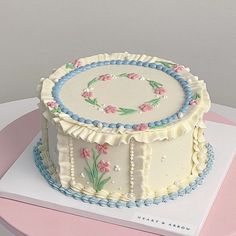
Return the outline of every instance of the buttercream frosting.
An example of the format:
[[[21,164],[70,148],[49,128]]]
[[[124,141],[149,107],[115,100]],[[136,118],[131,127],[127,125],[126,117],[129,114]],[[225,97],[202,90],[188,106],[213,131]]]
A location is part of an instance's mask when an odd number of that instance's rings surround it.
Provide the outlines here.
[[[115,53],[111,54],[101,54],[90,57],[78,59],[71,63],[67,63],[56,70],[47,78],[42,79],[38,89],[40,100],[40,109],[42,113],[42,142],[36,152],[37,165],[44,166],[56,182],[60,183],[65,193],[83,201],[103,205],[120,207],[124,205],[128,207],[154,204],[176,198],[179,194],[190,192],[200,181],[202,174],[208,171],[209,163],[211,157],[210,148],[206,143],[204,135],[205,126],[202,120],[204,115],[210,108],[210,102],[205,83],[190,73],[189,69],[174,62],[155,57],[125,53]],[[57,184],[49,178],[52,185],[56,188]],[[154,180],[158,175],[158,181]]]

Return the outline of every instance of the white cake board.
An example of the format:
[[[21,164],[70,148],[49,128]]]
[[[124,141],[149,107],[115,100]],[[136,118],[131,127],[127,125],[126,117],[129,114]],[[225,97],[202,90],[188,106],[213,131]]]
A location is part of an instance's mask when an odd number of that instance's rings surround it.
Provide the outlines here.
[[[236,138],[236,127],[212,122],[207,122],[207,127],[206,136],[208,141],[212,144],[215,154],[215,161],[212,169],[202,185],[192,192],[176,199],[176,200],[147,207],[137,208],[127,208],[121,209],[97,206],[82,202],[66,196],[50,187],[35,165],[33,157],[33,147],[39,139],[40,135],[37,136],[7,172],[0,181],[0,196],[17,200],[70,213],[95,219],[133,228],[169,236],[176,235],[198,235],[206,218],[229,167],[235,150]]]

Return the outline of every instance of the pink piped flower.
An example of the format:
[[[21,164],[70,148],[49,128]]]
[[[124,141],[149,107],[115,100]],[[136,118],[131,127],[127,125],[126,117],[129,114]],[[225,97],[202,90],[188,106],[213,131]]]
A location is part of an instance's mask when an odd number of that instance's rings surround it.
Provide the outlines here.
[[[99,154],[107,154],[108,152],[108,144],[104,143],[105,144],[98,144],[96,145],[96,149]]]
[[[142,78],[141,77],[141,75],[134,73],[129,73],[127,76],[128,78],[133,80],[138,79]]]
[[[90,91],[84,91],[82,94],[82,95],[84,98],[88,98],[92,97],[92,92]]]
[[[135,127],[136,132],[137,131],[144,131],[148,129],[148,125],[143,123],[139,124]]]
[[[51,108],[57,108],[58,106],[58,104],[54,101],[50,101],[52,102],[47,102],[47,106]]]
[[[178,73],[179,72],[183,71],[185,68],[183,65],[174,65],[174,68],[173,66],[174,71]]]
[[[117,112],[117,108],[113,106],[109,105],[105,107],[104,110],[106,113],[116,113]]]
[[[89,159],[91,157],[91,153],[89,149],[87,148],[81,148],[80,151],[80,156],[85,159]]]
[[[110,170],[110,163],[103,160],[100,160],[98,164],[98,168],[100,172],[109,172]]]
[[[163,87],[158,87],[160,88],[156,88],[154,92],[156,93],[154,94],[163,95],[168,91]]]
[[[73,63],[73,64],[75,67],[79,67],[82,66],[82,63],[80,59],[76,59]]]
[[[198,104],[198,100],[194,99],[192,101],[191,100],[189,104],[192,106],[197,105]]]
[[[139,109],[144,112],[150,111],[154,108],[150,105],[151,104],[145,103],[141,105],[140,104]]]
[[[99,76],[99,80],[105,81],[110,80],[112,79],[112,75],[108,74],[104,74],[104,75]]]

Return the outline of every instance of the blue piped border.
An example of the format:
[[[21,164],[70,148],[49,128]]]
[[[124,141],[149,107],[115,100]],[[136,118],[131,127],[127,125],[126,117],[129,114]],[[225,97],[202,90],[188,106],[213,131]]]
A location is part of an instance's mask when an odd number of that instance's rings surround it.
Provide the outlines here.
[[[138,124],[107,123],[103,121],[93,120],[87,118],[81,117],[77,114],[74,113],[67,108],[63,103],[60,98],[60,91],[64,84],[69,80],[79,73],[81,73],[95,67],[103,66],[108,65],[130,65],[148,67],[154,69],[159,70],[169,75],[175,79],[179,83],[183,89],[185,94],[185,100],[180,109],[174,114],[163,119],[146,123],[149,128],[156,128],[165,126],[176,121],[182,117],[188,110],[190,105],[189,104],[192,99],[192,92],[191,88],[186,80],[182,78],[182,76],[171,69],[161,64],[155,63],[151,63],[139,61],[131,60],[132,61],[126,60],[112,60],[110,61],[104,61],[94,62],[90,64],[76,68],[60,78],[54,86],[52,90],[52,95],[54,99],[59,105],[61,111],[67,114],[74,120],[87,124],[92,124],[97,127],[116,128],[124,127],[126,129],[133,129],[135,130]]]
[[[126,207],[130,208],[135,207],[149,206],[153,204],[157,205],[163,202],[167,202],[175,199],[180,196],[184,196],[184,195],[189,193],[196,189],[199,184],[200,186],[212,167],[214,160],[214,154],[212,146],[210,144],[206,144],[208,159],[207,164],[204,170],[199,175],[196,180],[191,183],[186,187],[175,192],[157,198],[149,199],[142,199],[134,201],[127,201],[129,202],[121,201],[116,201],[105,199],[99,198],[81,193],[75,191],[71,189],[62,187],[62,185],[56,182],[56,180],[52,178],[46,167],[43,163],[39,147],[42,143],[41,139],[34,148],[33,151],[36,165],[43,176],[47,181],[51,187],[57,190],[67,196],[69,196],[77,200],[80,200],[86,203],[94,204],[102,206],[107,206],[112,208],[116,207],[117,208],[122,208]]]

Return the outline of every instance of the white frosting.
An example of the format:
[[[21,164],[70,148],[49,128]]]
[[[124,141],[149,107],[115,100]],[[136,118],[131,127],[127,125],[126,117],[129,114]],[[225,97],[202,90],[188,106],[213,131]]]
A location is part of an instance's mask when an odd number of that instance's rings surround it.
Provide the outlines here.
[[[150,164],[150,168],[148,178],[148,183],[152,191],[156,191],[159,189],[164,188],[172,184],[176,181],[180,180],[191,174],[192,166],[193,141],[192,136],[193,138],[193,132],[189,132],[176,139],[161,141],[157,141],[150,144],[152,148],[152,158]],[[163,156],[166,156],[165,161],[161,161]]]
[[[182,88],[178,82],[172,77],[161,71],[143,67],[141,66],[136,66],[120,65],[118,66],[112,65],[94,68],[78,74],[68,81],[65,84],[62,88],[60,93],[61,99],[66,107],[76,114],[92,120],[99,120],[111,123],[129,123],[133,124],[143,122],[148,122],[162,119],[175,113],[181,106],[184,100],[184,93]],[[133,108],[138,109],[138,106],[149,100],[156,98],[152,88],[147,81],[147,79],[159,82],[166,88],[167,92],[166,91],[167,99],[161,99],[158,107],[154,108],[153,111],[140,113],[139,112],[129,115],[120,115],[119,113],[109,114],[100,111],[90,104],[81,96],[89,81],[104,74],[109,74],[118,75],[123,73],[136,73],[143,76],[146,80],[137,80],[133,80],[123,77],[116,78],[109,81],[99,81],[92,85],[94,95],[101,104],[108,105],[112,105],[118,107]]]
[[[59,173],[60,181],[63,187],[69,187],[69,185],[71,178],[70,162],[71,162],[70,158],[69,147],[69,143],[70,137],[69,137],[66,135],[60,130],[58,130],[57,137],[57,143],[58,155]]]
[[[58,163],[59,163],[58,159],[58,155],[57,142],[57,129],[55,129],[55,125],[54,125],[49,121],[47,121],[48,137],[48,147],[50,158],[51,159],[53,163],[56,168],[59,168]]]
[[[84,124],[74,120],[64,113],[52,113],[46,103],[54,100],[51,93],[53,87],[60,77],[66,74],[69,70],[62,66],[47,79],[43,80],[38,88],[41,101],[40,108],[43,114],[42,123],[43,135],[42,154],[44,162],[49,168],[54,177],[59,179],[62,185],[92,196],[116,200],[120,199],[126,201],[131,199],[150,198],[173,192],[186,186],[193,181],[204,168],[206,164],[206,151],[203,131],[205,127],[202,121],[202,116],[210,108],[210,101],[204,82],[200,81],[186,70],[182,71],[181,75],[190,83],[192,89],[200,95],[198,105],[192,107],[183,117],[176,122],[162,128],[139,131],[120,129],[100,128]],[[175,80],[162,72],[148,68],[141,67],[118,65],[120,66],[106,66],[93,69],[75,76],[62,87],[61,95],[64,105],[85,118],[100,120],[109,122],[138,123],[147,122],[161,119],[176,112],[179,108],[184,98],[183,90]],[[162,83],[167,88],[167,98],[160,101],[160,105],[151,112],[139,113],[126,116],[114,114],[106,114],[97,110],[91,105],[85,102],[81,95],[88,81],[101,74],[134,73],[142,74],[146,78]],[[145,80],[133,81],[126,78],[118,78],[113,81],[99,81],[94,87],[97,97],[103,103],[110,103],[106,105],[115,105],[131,107],[149,99],[153,95],[150,87]],[[80,148],[92,149],[98,144],[109,144],[108,154],[102,155],[101,159],[110,164],[109,174],[111,178],[102,190],[96,192],[84,170],[86,163],[80,156]],[[80,60],[82,64],[87,64],[101,60],[124,59],[154,62],[160,58],[143,55],[133,55],[122,53],[118,54],[102,54]],[[119,80],[125,81],[121,84]],[[122,96],[118,96],[121,92]]]

